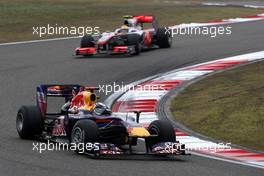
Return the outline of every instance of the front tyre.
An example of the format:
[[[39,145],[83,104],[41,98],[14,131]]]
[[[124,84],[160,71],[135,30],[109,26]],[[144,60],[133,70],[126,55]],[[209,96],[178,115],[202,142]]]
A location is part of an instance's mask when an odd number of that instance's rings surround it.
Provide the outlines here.
[[[44,125],[41,113],[39,110],[39,108],[35,106],[22,106],[18,111],[16,119],[16,126],[18,134],[19,134],[20,138],[25,139],[32,139],[38,135],[41,135],[43,130]]]
[[[156,135],[158,136],[154,138],[154,137],[148,140],[148,144],[151,149],[153,145],[163,142],[176,142],[176,138],[175,131],[173,127],[169,121],[160,120],[156,120],[152,122],[151,122],[148,128],[149,133],[152,135]]]
[[[99,140],[99,130],[96,123],[93,121],[88,119],[85,119],[77,121],[72,130],[71,135],[71,144],[75,145],[76,146],[86,146],[87,143],[89,143],[93,144]],[[76,153],[80,154],[84,152],[87,150],[83,149],[81,149],[77,147],[75,151]],[[88,152],[92,153],[94,151],[87,151]]]
[[[93,35],[84,35],[81,40],[81,42],[80,47],[83,48],[94,47],[95,45],[95,41],[93,37],[91,36]]]
[[[131,54],[130,52],[130,55],[139,55],[141,51],[140,35],[136,34],[129,34],[127,37],[127,45],[130,46],[134,46],[134,50]]]

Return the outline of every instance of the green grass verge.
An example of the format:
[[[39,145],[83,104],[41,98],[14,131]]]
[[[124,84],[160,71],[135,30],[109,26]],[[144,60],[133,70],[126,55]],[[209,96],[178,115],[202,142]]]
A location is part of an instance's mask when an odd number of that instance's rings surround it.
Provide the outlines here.
[[[23,2],[20,0],[0,0],[0,42],[20,41],[22,40],[41,39],[36,35],[32,35],[33,31],[32,26],[48,26],[46,24],[62,26],[99,26],[102,31],[107,30],[111,30],[122,24],[122,15],[130,14],[134,15],[141,14],[145,15],[152,14],[157,16],[161,25],[172,25],[182,23],[207,21],[233,17],[263,13],[263,10],[240,8],[203,7],[194,7],[189,5],[198,1],[177,1],[178,3],[174,1],[156,0],[134,1],[128,0],[48,0],[23,0]],[[63,37],[61,36],[55,35],[47,37]]]
[[[264,61],[256,63],[231,70],[204,79],[188,87],[182,92],[172,101],[171,110],[176,120],[191,129],[202,134],[213,138],[259,150],[264,150]]]

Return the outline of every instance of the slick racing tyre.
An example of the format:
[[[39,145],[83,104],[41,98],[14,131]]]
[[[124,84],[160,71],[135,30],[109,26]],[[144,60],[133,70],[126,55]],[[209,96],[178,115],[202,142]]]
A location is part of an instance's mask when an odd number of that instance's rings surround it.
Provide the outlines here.
[[[99,130],[96,123],[94,121],[86,119],[82,119],[84,120],[78,120],[74,126],[71,133],[71,144],[77,146],[81,146],[81,145],[85,146],[88,143],[95,144],[93,143],[98,142],[99,136]],[[76,148],[75,152],[79,154],[86,152],[92,153],[94,152],[93,150],[87,151],[85,149],[79,150],[81,149]]]
[[[91,35],[84,35],[81,40],[81,43],[80,47],[83,48],[94,47],[95,46],[94,39]]]
[[[148,129],[149,133],[153,135],[157,135],[157,137],[149,138],[148,141],[148,145],[151,149],[153,145],[154,145],[161,142],[176,142],[176,137],[175,132],[173,127],[170,123],[170,122],[162,120],[155,120],[149,125]]]
[[[172,38],[170,32],[168,32],[166,28],[158,28],[156,35],[157,37],[157,44],[159,47],[160,48],[170,48],[172,44]]]
[[[43,130],[44,125],[41,113],[38,108],[39,107],[33,106],[22,106],[19,110],[17,114],[16,121],[16,125],[17,131],[21,139],[32,139],[38,135],[41,135]]]
[[[131,53],[131,55],[139,55],[141,51],[140,36],[141,35],[135,34],[130,34],[128,35],[127,36],[127,45],[130,46],[134,46],[134,52]]]

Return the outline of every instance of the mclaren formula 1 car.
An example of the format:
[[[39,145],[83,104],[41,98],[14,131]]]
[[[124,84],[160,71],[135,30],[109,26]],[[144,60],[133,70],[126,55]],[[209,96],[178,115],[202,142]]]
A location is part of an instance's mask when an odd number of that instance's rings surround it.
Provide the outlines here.
[[[113,115],[110,109],[101,103],[96,102],[97,97],[94,91],[98,89],[94,87],[88,87],[77,85],[41,85],[37,87],[37,106],[22,106],[18,111],[16,121],[17,132],[22,139],[39,139],[60,143],[64,143],[79,146],[79,144],[84,144],[81,146],[90,146],[84,149],[84,153],[95,157],[110,155],[140,154],[153,155],[185,155],[185,146],[176,141],[174,127],[167,121],[157,120],[152,122],[147,129],[138,124],[141,113],[137,112],[137,116],[123,118]],[[65,103],[60,112],[56,113],[51,113],[47,112],[48,106],[48,99],[51,97],[61,97]],[[139,137],[145,140],[146,152],[135,152],[131,147],[137,145]],[[78,153],[82,153],[78,147],[74,147],[74,151]]]
[[[105,32],[98,36],[86,35],[82,37],[80,47],[75,50],[75,55],[91,56],[95,54],[124,54],[137,55],[143,50],[151,48],[167,48],[171,47],[172,41],[169,29],[164,27],[158,27],[158,22],[154,16],[124,16],[124,25],[112,32]],[[152,29],[144,29],[143,26],[144,23],[152,23]]]

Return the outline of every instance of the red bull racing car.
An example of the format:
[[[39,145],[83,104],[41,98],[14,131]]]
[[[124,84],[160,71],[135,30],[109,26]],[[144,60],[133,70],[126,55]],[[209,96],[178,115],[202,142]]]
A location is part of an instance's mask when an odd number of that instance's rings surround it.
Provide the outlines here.
[[[22,106],[18,111],[16,121],[17,132],[22,139],[34,139],[36,138],[54,142],[65,143],[72,145],[79,146],[83,144],[82,146],[88,146],[83,150],[77,147],[73,150],[78,153],[84,153],[96,157],[108,155],[130,155],[134,154],[157,155],[185,155],[185,146],[176,141],[174,127],[167,121],[157,120],[152,122],[147,128],[143,127],[139,124],[140,113],[136,112],[138,116],[124,119],[113,115],[108,107],[102,103],[98,103],[96,94],[93,92],[98,89],[95,87],[88,87],[77,85],[41,85],[37,87],[37,106]],[[62,97],[65,102],[62,107],[60,112],[56,113],[47,113],[49,97]],[[136,152],[131,148],[137,144],[139,138],[144,138],[146,151],[142,153]],[[125,150],[124,146],[128,146]]]
[[[75,49],[75,54],[85,56],[91,56],[95,54],[123,54],[138,55],[142,50],[147,49],[160,47],[158,48],[170,48],[172,43],[172,38],[169,29],[164,27],[158,27],[158,22],[154,16],[124,16],[124,25],[112,32],[104,32],[98,36],[86,35],[82,37],[80,47]],[[143,29],[143,23],[152,23],[152,29]]]

